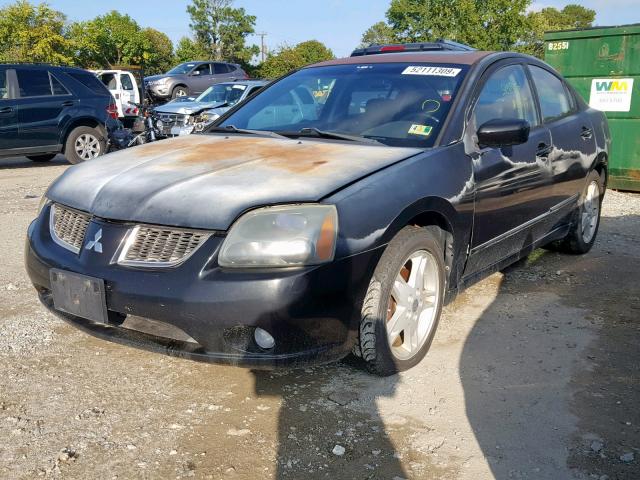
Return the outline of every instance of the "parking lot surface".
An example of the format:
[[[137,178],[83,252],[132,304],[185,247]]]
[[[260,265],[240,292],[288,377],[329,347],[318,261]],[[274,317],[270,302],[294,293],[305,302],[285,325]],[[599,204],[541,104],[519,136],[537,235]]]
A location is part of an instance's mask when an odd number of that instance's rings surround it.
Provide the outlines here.
[[[48,184],[68,167],[61,157],[48,164],[34,164],[26,160],[0,160],[0,452],[0,478],[24,479],[37,477],[83,479],[173,478],[234,479],[278,478],[377,479],[640,479],[640,206],[640,195],[607,191],[598,241],[590,254],[578,257],[537,250],[526,260],[468,289],[447,307],[432,349],[420,365],[398,376],[383,379],[370,376],[349,362],[295,371],[262,372],[190,362],[115,345],[84,335],[45,311],[38,302],[23,267],[23,248],[26,229]]]

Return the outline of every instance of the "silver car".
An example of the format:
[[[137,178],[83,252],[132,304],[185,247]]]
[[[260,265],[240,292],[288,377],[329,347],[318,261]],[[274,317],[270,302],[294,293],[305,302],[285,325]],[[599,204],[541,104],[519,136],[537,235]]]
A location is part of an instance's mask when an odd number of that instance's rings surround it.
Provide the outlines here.
[[[186,97],[178,98],[154,109],[155,126],[160,133],[165,136],[172,136],[191,133],[199,125],[205,125],[215,120],[228,110],[265,86],[268,82],[260,80],[244,81],[218,83],[210,87],[197,97]]]
[[[249,79],[247,74],[240,65],[223,62],[201,61],[181,63],[164,74],[145,77],[144,81],[145,89],[152,98],[159,101],[170,99],[199,95],[212,85],[222,82]]]

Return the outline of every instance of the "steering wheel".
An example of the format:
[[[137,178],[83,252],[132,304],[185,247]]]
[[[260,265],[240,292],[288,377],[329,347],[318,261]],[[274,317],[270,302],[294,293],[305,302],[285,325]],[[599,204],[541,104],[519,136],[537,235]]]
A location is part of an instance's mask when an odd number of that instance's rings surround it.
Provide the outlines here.
[[[440,124],[440,119],[430,113],[424,112],[411,112],[403,115],[396,120],[403,121],[409,121],[416,122],[422,124],[427,120],[429,120],[436,124]]]

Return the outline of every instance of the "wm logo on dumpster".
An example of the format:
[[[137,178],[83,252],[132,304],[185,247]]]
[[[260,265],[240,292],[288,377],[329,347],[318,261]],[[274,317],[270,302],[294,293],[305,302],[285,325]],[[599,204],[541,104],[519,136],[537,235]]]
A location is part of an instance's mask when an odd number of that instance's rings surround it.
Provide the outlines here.
[[[629,88],[627,81],[618,81],[612,80],[614,81],[596,81],[596,88],[598,92],[617,92],[615,91],[623,92],[627,92]]]

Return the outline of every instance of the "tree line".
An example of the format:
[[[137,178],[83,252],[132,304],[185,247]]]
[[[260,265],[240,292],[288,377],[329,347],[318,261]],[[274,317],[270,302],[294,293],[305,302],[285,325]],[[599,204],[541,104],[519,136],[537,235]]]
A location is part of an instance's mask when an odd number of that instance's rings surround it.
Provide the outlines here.
[[[261,51],[247,40],[255,31],[256,17],[233,5],[233,0],[193,0],[187,8],[190,20],[191,35],[181,38],[175,47],[168,35],[153,28],[140,26],[132,17],[114,10],[86,21],[68,22],[66,15],[44,3],[34,4],[26,0],[19,0],[0,9],[0,62],[40,62],[80,66],[86,68],[110,68],[122,65],[142,66],[146,74],[163,73],[177,63],[194,60],[223,60],[241,64],[253,77],[274,78],[304,65],[334,58],[334,53],[318,40],[310,40],[293,46],[283,45],[268,54],[264,62],[257,65],[251,62]],[[430,41],[440,38],[455,40],[485,50],[515,50],[539,56],[543,55],[543,35],[544,31],[590,27],[595,19],[595,11],[573,4],[565,6],[561,11],[552,7],[530,12],[531,0],[391,0],[386,19],[370,27],[362,36],[362,44]]]
[[[531,11],[532,0],[392,0],[386,14],[386,19],[371,26],[362,36],[362,46],[387,43],[432,41],[442,38],[470,45],[480,50],[499,51],[507,50],[527,53],[542,58],[544,54],[543,34],[547,31],[564,30],[591,27],[595,19],[596,11],[572,3],[559,10],[549,6],[538,11]]]

